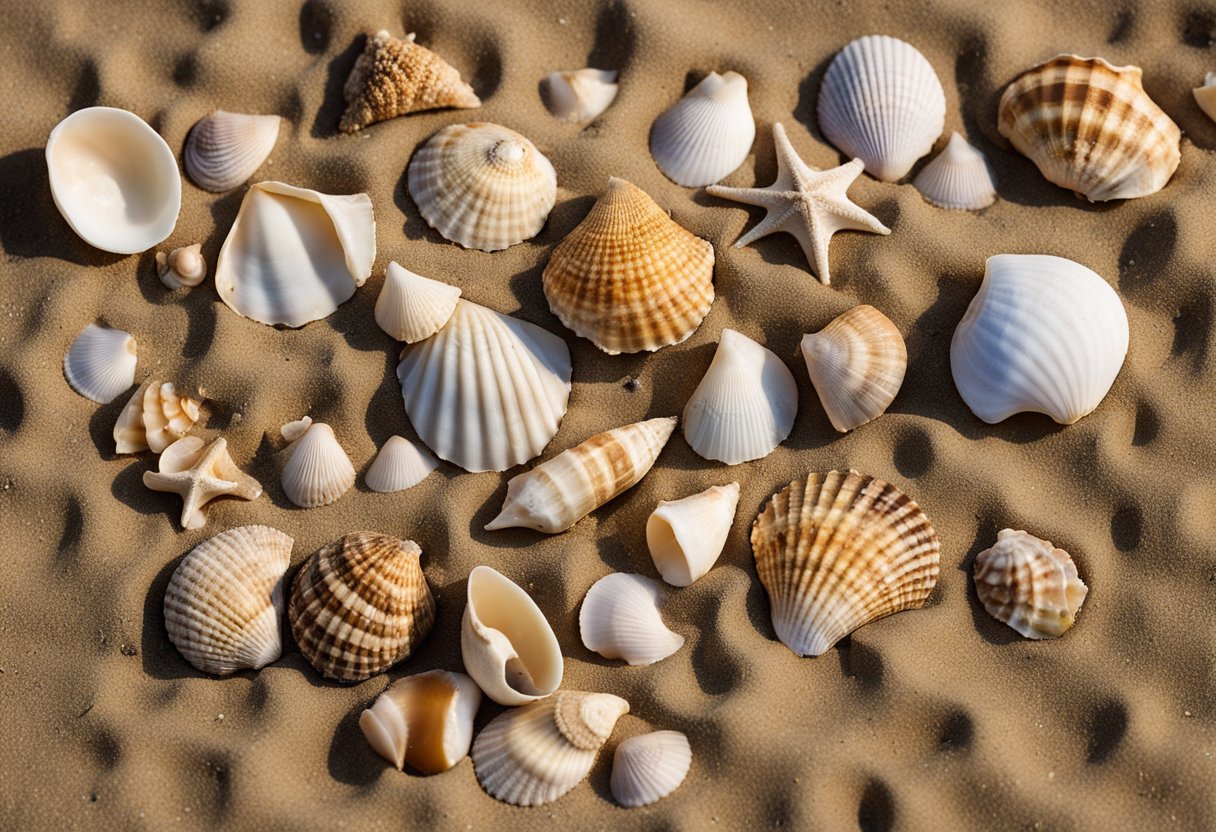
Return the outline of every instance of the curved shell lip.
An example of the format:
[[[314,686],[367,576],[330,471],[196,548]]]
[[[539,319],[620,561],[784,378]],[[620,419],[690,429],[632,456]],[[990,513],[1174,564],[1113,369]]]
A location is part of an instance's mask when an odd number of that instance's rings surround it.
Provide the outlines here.
[[[688,586],[707,574],[721,555],[735,518],[740,491],[739,482],[733,481],[724,485],[714,486],[681,499],[661,501],[648,518],[646,526],[647,545],[656,569],[667,584],[679,587]],[[704,517],[703,503],[711,513],[717,510],[717,517]]]

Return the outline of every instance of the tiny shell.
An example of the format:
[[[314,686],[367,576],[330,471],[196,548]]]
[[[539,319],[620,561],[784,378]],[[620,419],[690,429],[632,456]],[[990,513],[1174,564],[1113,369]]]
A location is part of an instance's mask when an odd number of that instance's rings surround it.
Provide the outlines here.
[[[412,344],[434,335],[448,322],[454,313],[461,290],[457,287],[416,274],[391,261],[387,266],[385,280],[374,309],[375,320],[383,331],[395,340]]]
[[[580,123],[590,121],[602,114],[613,102],[618,92],[617,71],[587,68],[582,70],[552,72],[542,80],[542,97],[550,113],[559,120],[570,123]]]
[[[614,756],[610,785],[613,796],[622,807],[633,808],[652,804],[674,792],[685,779],[691,765],[692,755],[687,737],[682,732],[666,730],[630,737],[617,746]]]
[[[598,580],[588,591],[582,603],[579,618],[580,636],[585,647],[609,659],[622,659],[630,665],[650,665],[672,655],[683,646],[685,639],[665,626],[658,609],[659,585],[655,580],[636,574],[612,573]]]
[[[846,432],[875,419],[887,409],[901,388],[907,365],[906,347],[897,327],[880,311],[869,305],[859,305],[840,315],[818,333],[804,335],[800,347],[810,377],[825,411],[837,431]]]
[[[650,152],[661,171],[671,180],[686,187],[700,187],[717,182],[738,168],[747,157],[755,137],[755,124],[748,100],[746,79],[736,71],[723,74],[712,72],[675,104],[656,119],[650,133]]]
[[[433,670],[399,679],[390,685],[360,717],[359,724],[365,737],[374,750],[401,771],[406,763],[413,769],[427,776],[449,770],[467,755],[473,738],[474,719],[481,700],[481,692],[473,681],[465,674],[440,670]]]
[[[181,288],[192,288],[198,286],[205,279],[207,272],[206,262],[201,254],[201,244],[194,244],[186,247],[175,248],[167,255],[163,252],[157,252],[155,258],[158,275],[164,285],[171,290]]]
[[[1216,121],[1216,73],[1210,72],[1205,75],[1204,84],[1193,89],[1193,95],[1198,105],[1211,120]]]
[[[183,529],[195,529],[206,524],[208,503],[216,498],[228,496],[245,500],[256,500],[262,493],[261,485],[237,466],[228,453],[226,440],[221,437],[207,443],[197,437],[184,437],[165,447],[158,461],[158,472],[144,471],[143,484],[153,491],[177,493],[182,499],[183,505],[180,522]]]
[[[331,504],[341,497],[355,482],[355,471],[346,453],[338,442],[331,427],[322,423],[313,423],[309,416],[282,429],[283,438],[291,443],[284,452],[287,458],[281,473],[281,484],[284,492],[291,502],[303,508],[317,507]]]
[[[74,340],[64,358],[63,369],[66,380],[75,392],[97,403],[107,404],[133,386],[137,361],[135,338],[121,330],[89,324]]]
[[[732,526],[740,494],[739,482],[732,482],[674,501],[661,501],[647,521],[646,532],[648,548],[656,568],[667,583],[679,587],[689,586],[709,571],[720,556]]]
[[[979,210],[992,204],[996,198],[996,191],[984,156],[955,131],[944,150],[921,170],[914,180],[914,186],[929,203],[942,208],[967,210]]]
[[[251,115],[218,110],[196,122],[188,137],[182,155],[183,166],[190,179],[202,189],[213,192],[222,192],[235,188],[250,178],[271,153],[278,138],[280,119],[278,115]]]
[[[429,452],[399,435],[394,435],[387,440],[378,453],[365,475],[365,482],[368,488],[379,493],[390,493],[408,489],[419,483],[437,467],[438,462]]]
[[[999,532],[996,544],[975,556],[974,578],[977,595],[990,615],[1030,639],[1057,638],[1069,629],[1089,590],[1078,576],[1077,568],[1067,552],[1023,531],[1005,529]]]

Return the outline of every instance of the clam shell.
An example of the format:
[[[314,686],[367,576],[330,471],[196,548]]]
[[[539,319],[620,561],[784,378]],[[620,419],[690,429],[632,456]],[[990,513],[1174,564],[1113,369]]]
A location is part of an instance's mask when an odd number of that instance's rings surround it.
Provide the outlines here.
[[[631,737],[619,743],[614,754],[610,785],[613,796],[622,807],[633,808],[649,805],[671,794],[682,784],[691,766],[692,754],[687,737],[679,731],[664,730]]]
[[[613,102],[618,92],[617,71],[587,68],[582,70],[552,72],[542,80],[542,97],[547,108],[554,117],[569,123],[580,123],[590,121],[602,114]]]
[[[202,189],[213,192],[223,192],[237,187],[250,178],[268,157],[275,145],[279,133],[280,119],[278,115],[252,115],[219,110],[199,120],[190,131],[182,155],[183,166],[190,179]]]
[[[385,281],[376,302],[374,313],[376,322],[385,333],[396,340],[411,344],[434,335],[448,322],[455,310],[461,290],[457,287],[416,274],[391,261],[387,266]]]
[[[867,623],[897,612],[922,607],[938,580],[941,548],[934,528],[918,505],[890,483],[853,472],[832,471],[825,474],[812,473],[804,480],[796,480],[772,497],[753,524],[751,538],[758,574],[770,597],[772,622],[778,638],[798,656],[820,656],[845,636]]]
[[[907,365],[906,347],[898,328],[880,311],[869,305],[859,305],[840,315],[819,332],[805,335],[801,343],[801,350],[810,377],[825,411],[837,431],[848,432],[876,418],[886,410],[901,388]]]
[[[159,386],[159,382],[149,379],[144,381],[128,401],[117,418],[113,432],[115,442],[116,454],[132,454],[149,449],[143,422],[143,402],[146,391],[154,384]]]
[[[683,646],[685,639],[664,624],[658,609],[659,585],[655,580],[637,574],[613,573],[598,580],[588,591],[583,601],[579,617],[580,636],[585,647],[609,659],[622,659],[629,665],[650,665],[672,655]]]
[[[302,433],[295,433],[285,425],[282,435],[292,443],[284,452],[287,458],[281,473],[281,483],[284,493],[292,503],[303,508],[317,507],[331,504],[341,497],[355,482],[355,471],[346,453],[338,442],[331,427],[323,423],[314,423],[306,416],[308,422]]]
[[[914,181],[914,186],[929,203],[942,208],[967,210],[979,210],[992,204],[996,198],[995,187],[983,155],[955,131],[944,150],[921,170]]]
[[[438,462],[429,452],[399,435],[394,435],[389,438],[381,448],[365,475],[365,482],[368,488],[379,493],[390,493],[408,489],[419,483],[437,467]]]
[[[1204,84],[1191,90],[1196,102],[1209,119],[1216,121],[1216,73],[1210,72],[1205,75]]]
[[[360,717],[359,724],[365,737],[374,750],[400,770],[408,763],[412,769],[426,775],[436,774],[450,769],[468,754],[473,736],[474,719],[481,700],[481,692],[473,681],[464,674],[439,669],[401,678],[390,685]]]
[[[155,453],[161,453],[170,445],[186,435],[200,417],[201,400],[179,394],[173,382],[162,383],[154,381],[145,387],[140,388],[143,392],[141,407],[143,434],[143,443]],[[129,430],[127,435],[132,437],[135,431]],[[116,436],[119,427],[116,423]]]
[[[64,377],[75,392],[97,403],[107,404],[133,386],[137,361],[137,348],[135,338],[122,330],[90,324],[74,340],[64,357],[63,367]]]
[[[1089,590],[1079,577],[1076,566],[1068,553],[1046,541],[1022,531],[1000,530],[996,545],[977,554],[974,564],[974,578],[977,595],[988,613],[1028,639],[1058,638],[1073,625],[1075,618]]]
[[[647,545],[653,561],[664,581],[676,587],[689,586],[709,571],[720,556],[732,526],[739,498],[740,488],[738,481],[715,487],[679,500],[661,502],[648,519],[646,527]]]
[[[156,252],[155,259],[159,278],[168,289],[191,288],[198,286],[205,279],[207,272],[206,262],[201,254],[201,243],[174,249],[167,255],[163,252]]]
[[[722,75],[712,72],[675,104],[656,119],[650,133],[650,152],[661,171],[671,180],[686,187],[700,187],[717,182],[738,168],[747,157],[755,136],[755,125],[748,100],[746,79],[738,73],[729,71]]]

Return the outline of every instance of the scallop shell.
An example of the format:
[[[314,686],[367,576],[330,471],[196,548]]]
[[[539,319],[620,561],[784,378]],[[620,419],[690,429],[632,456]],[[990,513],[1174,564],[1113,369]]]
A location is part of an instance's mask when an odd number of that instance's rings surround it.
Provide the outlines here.
[[[798,656],[819,656],[857,628],[898,611],[921,608],[938,581],[941,548],[934,528],[918,505],[890,483],[853,472],[832,471],[825,474],[812,473],[803,481],[798,479],[772,497],[754,523],[751,538],[758,574],[770,597],[772,622],[778,638]]]
[[[1194,88],[1192,92],[1197,104],[1211,120],[1216,121],[1216,73],[1210,72],[1205,75],[1203,86]]]
[[[943,88],[931,65],[915,47],[901,40],[883,35],[870,35],[853,40],[835,56],[823,78],[818,101],[819,122],[825,138],[847,156],[861,158],[868,173],[883,181],[894,182],[905,176],[919,159],[928,153],[943,130],[946,105]]]
[[[631,737],[618,744],[614,756],[610,785],[613,796],[622,807],[633,808],[649,805],[671,794],[682,784],[691,766],[692,754],[687,737],[679,731],[664,730]]]
[[[66,380],[75,392],[97,403],[108,404],[133,385],[137,361],[137,348],[135,338],[121,330],[90,324],[74,340],[64,357],[63,370]]]
[[[185,436],[201,416],[201,400],[177,392],[175,384],[171,382],[161,383],[153,381],[149,386],[139,388],[143,390],[142,409],[143,443],[155,453],[162,453],[169,445]],[[116,423],[116,436],[119,427]]]
[[[1068,259],[1044,255],[1005,255],[989,257],[982,285],[954,333],[951,345],[951,371],[958,390],[970,409],[984,422],[997,423],[1019,412],[1045,413],[1061,424],[1072,424],[1095,409],[1112,386],[1127,353],[1129,334],[1127,317],[1117,293],[1095,272]]]
[[[183,166],[190,179],[202,189],[213,192],[223,192],[237,187],[249,179],[269,156],[278,138],[280,119],[278,115],[252,115],[219,110],[199,120],[190,131],[182,155]]]
[[[355,482],[355,471],[346,453],[338,442],[331,427],[322,423],[313,423],[310,417],[305,418],[282,429],[283,438],[291,443],[285,451],[287,458],[281,473],[281,484],[285,494],[292,503],[303,508],[317,507],[331,504],[341,497]]]
[[[408,763],[412,769],[427,775],[437,774],[450,769],[468,754],[473,738],[474,719],[481,700],[481,692],[473,681],[465,674],[440,670],[433,670],[399,679],[390,685],[360,717],[359,726],[373,749],[400,770]]]
[[[739,167],[747,157],[755,137],[755,125],[748,99],[746,78],[735,72],[729,71],[722,75],[712,72],[675,104],[656,119],[650,133],[650,152],[660,170],[671,180],[686,187],[699,187],[718,182]]]
[[[618,719],[629,711],[628,703],[616,695],[575,691],[560,691],[552,697],[504,712],[490,722],[477,737],[471,750],[477,779],[486,792],[500,801],[519,806],[538,806],[557,800],[586,778],[598,753],[611,734]]]
[[[206,262],[201,254],[201,244],[194,244],[190,246],[175,248],[168,254],[157,252],[155,258],[159,278],[168,289],[191,288],[198,286],[205,279],[207,272]]]
[[[659,582],[638,574],[612,573],[598,580],[588,591],[583,601],[579,617],[580,636],[585,647],[609,659],[622,659],[629,665],[650,665],[674,654],[685,642],[684,637],[672,631],[664,623],[658,610]]]
[[[1002,94],[998,114],[998,130],[1022,153],[1032,160],[1046,179],[1071,190],[1093,202],[1139,197],[1157,192],[1169,181],[1180,161],[1180,129],[1144,91],[1138,66],[1116,67],[1101,58],[1084,58],[1074,55],[1060,55],[1018,76]]]
[[[395,262],[390,262],[387,267],[385,281],[376,302],[374,313],[376,322],[385,333],[396,340],[411,344],[434,335],[448,322],[454,313],[461,290],[457,287],[424,277],[406,269]]]
[[[542,80],[542,97],[547,108],[554,117],[568,123],[580,123],[593,120],[603,113],[613,102],[618,92],[617,71],[587,68],[582,70],[552,72]]]
[[[420,565],[421,548],[415,543],[372,532],[352,532],[318,550],[302,565],[293,582],[288,611],[292,632],[302,653],[323,676],[346,681],[358,681],[384,671],[407,658],[430,632],[436,607]]]
[[[921,170],[914,180],[914,186],[928,202],[936,206],[949,209],[978,210],[990,206],[996,199],[995,187],[983,155],[955,131],[944,150]]]
[[[684,341],[695,331],[708,312],[714,298],[712,245],[680,227],[641,189],[615,176],[585,219],[556,247],[543,273],[543,287],[551,309],[564,325],[608,353],[651,351]]]
[[[209,538],[190,551],[175,569],[164,594],[164,617],[169,639],[187,661],[201,672],[224,676],[243,669],[259,669],[278,659],[281,652],[281,618],[285,607],[283,578],[289,565],[293,541],[287,534],[269,527],[256,525],[229,529]]]
[[[547,533],[558,533],[570,528],[580,519],[636,484],[651,468],[675,427],[676,417],[666,417],[635,423],[597,434],[532,469],[510,479],[501,513],[484,528],[492,530],[514,527],[524,527]]]
[[[825,411],[837,431],[847,432],[872,420],[884,413],[901,388],[907,365],[906,347],[898,328],[880,311],[869,305],[859,305],[840,315],[819,332],[805,335],[801,343],[801,350],[810,377]]]
[[[689,586],[709,571],[720,556],[732,526],[740,494],[739,482],[732,482],[727,485],[715,486],[680,500],[660,502],[648,519],[646,527],[647,545],[656,568],[667,583],[679,587]]]
[[[990,615],[1030,639],[1058,638],[1073,625],[1075,618],[1089,590],[1079,577],[1076,566],[1067,552],[1023,531],[1005,529],[999,532],[996,544],[975,556],[974,577],[977,596]]]
[[[408,489],[419,483],[437,467],[438,462],[429,452],[399,435],[394,435],[389,438],[381,448],[365,475],[365,482],[368,488],[379,493],[390,493]]]
[[[371,201],[366,194],[333,196],[279,182],[262,182],[251,186],[244,197],[237,217],[219,253],[214,279],[220,298],[237,314],[266,324],[298,327],[331,314],[369,277],[375,256],[375,226]]]
[[[501,250],[535,236],[542,228],[556,200],[556,174],[550,161],[523,135],[500,125],[476,122],[449,126],[437,132],[415,154],[408,167],[408,190],[424,220],[444,237],[466,248],[488,251]]]

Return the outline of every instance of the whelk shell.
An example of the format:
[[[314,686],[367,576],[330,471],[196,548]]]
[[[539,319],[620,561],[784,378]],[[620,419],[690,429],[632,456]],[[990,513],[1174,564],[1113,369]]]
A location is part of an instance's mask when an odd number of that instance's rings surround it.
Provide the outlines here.
[[[222,192],[235,188],[250,178],[267,158],[274,147],[279,133],[280,117],[276,115],[253,115],[218,110],[199,120],[190,131],[182,155],[183,166],[190,179],[202,189],[213,192]]]
[[[618,744],[614,756],[610,785],[613,796],[620,805],[629,808],[649,805],[673,793],[684,780],[691,766],[692,752],[687,738],[682,732],[666,730],[631,737]]]
[[[229,496],[245,500],[255,500],[263,493],[260,483],[239,468],[228,453],[226,440],[221,437],[207,443],[197,437],[185,437],[174,442],[164,449],[158,461],[158,472],[144,471],[143,478],[144,485],[154,491],[177,493],[182,499],[183,505],[180,522],[183,529],[195,529],[206,524],[208,503],[216,498]]]
[[[1071,627],[1089,589],[1080,579],[1076,566],[1067,552],[1023,531],[1005,529],[999,532],[996,544],[975,556],[974,578],[977,595],[990,615],[1030,639],[1058,638]]]
[[[1196,102],[1206,115],[1216,122],[1216,72],[1207,72],[1205,77],[1203,85],[1192,90]]]
[[[419,483],[437,467],[438,461],[428,452],[398,434],[389,438],[381,448],[365,475],[365,482],[368,488],[379,493],[390,493],[408,489]]]
[[[613,102],[618,92],[617,71],[587,68],[579,70],[553,72],[542,80],[542,97],[547,108],[554,117],[569,123],[580,123],[590,121],[602,114]]]
[[[374,309],[375,320],[383,331],[396,340],[411,344],[434,335],[448,322],[455,310],[461,291],[458,287],[418,275],[391,261],[386,268],[385,280]]]
[[[101,404],[108,404],[133,385],[137,361],[136,341],[130,334],[117,329],[90,324],[74,340],[65,355],[63,366],[64,376],[73,390],[84,397]]]
[[[914,186],[929,203],[942,208],[967,210],[979,210],[992,204],[996,198],[995,187],[983,155],[958,133],[954,131],[949,142],[942,152],[924,167],[914,180]]]
[[[747,97],[747,80],[737,72],[729,71],[724,74],[712,72],[675,104],[656,119],[650,131],[650,152],[661,171],[671,180],[686,187],[701,187],[721,180],[739,167],[747,157],[755,137],[755,124]]]
[[[612,573],[598,580],[588,591],[582,603],[579,617],[580,637],[586,648],[609,659],[622,659],[629,665],[650,665],[671,655],[683,646],[685,638],[667,628],[658,610],[659,587],[657,582],[642,575],[621,573]]]
[[[880,311],[869,305],[859,305],[840,315],[819,332],[805,335],[801,343],[801,350],[811,379],[826,413],[837,431],[847,432],[876,418],[884,412],[898,393],[904,379],[907,363],[906,347],[898,328]]]
[[[481,692],[475,683],[464,674],[439,669],[401,678],[390,685],[360,717],[359,726],[373,749],[400,770],[408,763],[411,768],[429,776],[449,770],[468,754],[473,737],[474,718],[481,700]]]
[[[290,501],[301,508],[312,508],[331,504],[341,497],[355,482],[355,471],[346,453],[338,442],[331,427],[323,423],[314,423],[309,416],[283,427],[281,434],[290,444],[284,452],[287,458],[281,473],[281,484],[284,492]]]
[[[647,545],[653,561],[664,581],[676,587],[689,586],[709,571],[720,556],[732,526],[740,494],[739,482],[732,482],[726,485],[716,486],[680,500],[660,502],[648,519],[646,527]]]
[[[205,279],[207,272],[206,262],[201,254],[201,244],[194,244],[190,246],[175,248],[167,255],[163,252],[157,252],[155,258],[158,275],[164,285],[171,290],[181,288],[192,288],[198,286]]]

